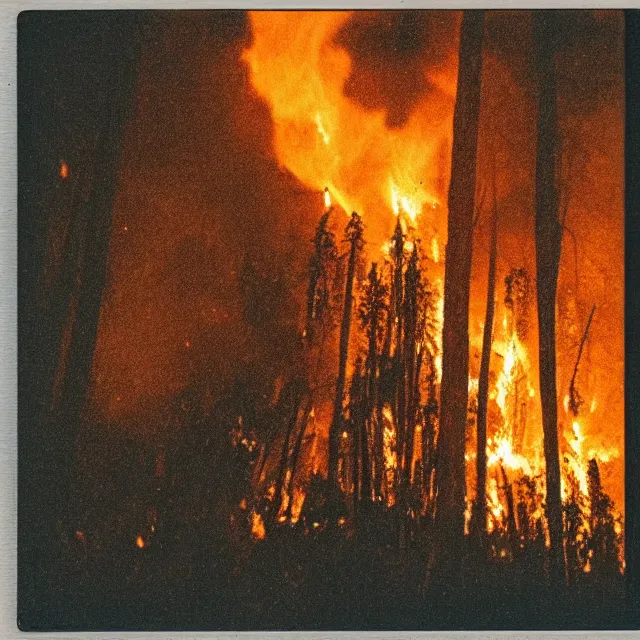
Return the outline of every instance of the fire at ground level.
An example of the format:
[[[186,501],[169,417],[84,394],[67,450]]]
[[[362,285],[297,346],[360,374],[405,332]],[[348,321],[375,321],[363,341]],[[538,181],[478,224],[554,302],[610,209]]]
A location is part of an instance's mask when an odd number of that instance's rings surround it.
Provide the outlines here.
[[[416,520],[403,546],[398,545],[399,508],[378,504],[361,505],[355,522],[347,496],[334,528],[327,526],[329,515],[318,501],[303,508],[296,523],[266,518],[259,526],[247,496],[251,496],[247,449],[227,446],[218,451],[198,437],[186,438],[167,455],[162,476],[150,449],[106,435],[100,459],[91,459],[91,476],[78,477],[74,494],[74,514],[59,524],[55,553],[32,558],[40,567],[32,575],[38,585],[37,617],[39,629],[284,629],[615,628],[623,625],[624,580],[615,561],[606,563],[602,548],[590,573],[572,568],[571,581],[557,591],[549,588],[545,575],[548,561],[544,540],[539,536],[519,540],[507,529],[495,529],[489,536],[490,553],[482,552],[468,535],[460,549],[461,572],[425,589],[424,582],[431,532],[427,518]],[[112,486],[107,498],[96,499],[92,485],[98,475]]]
[[[583,399],[573,381],[563,407],[567,424],[561,446],[564,580],[551,581],[550,542],[545,504],[544,460],[535,446],[537,392],[527,347],[529,277],[525,269],[513,269],[505,279],[506,296],[501,324],[496,321],[486,388],[487,429],[485,507],[477,506],[476,464],[480,385],[471,369],[467,414],[465,535],[439,550],[457,560],[435,579],[426,572],[436,545],[441,364],[442,295],[436,260],[423,251],[420,239],[400,214],[383,265],[366,265],[367,278],[355,278],[365,229],[356,213],[351,216],[344,232],[349,249],[341,255],[336,249],[337,226],[328,201],[317,226],[309,270],[306,315],[290,370],[275,379],[270,395],[257,393],[266,383],[247,374],[216,399],[198,380],[171,402],[168,436],[144,443],[117,424],[84,428],[69,476],[71,489],[57,527],[54,556],[44,559],[39,593],[52,593],[41,628],[375,628],[610,627],[623,618],[624,582],[622,519],[600,475],[619,451],[586,447],[581,425],[593,414],[595,401]]]

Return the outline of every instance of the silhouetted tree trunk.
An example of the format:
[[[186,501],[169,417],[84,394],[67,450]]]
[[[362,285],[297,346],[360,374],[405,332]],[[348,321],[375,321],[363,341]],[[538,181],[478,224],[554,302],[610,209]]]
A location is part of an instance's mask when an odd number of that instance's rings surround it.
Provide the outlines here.
[[[19,315],[19,472],[18,529],[19,546],[19,618],[22,630],[41,620],[52,585],[42,581],[60,574],[57,564],[61,547],[59,526],[73,527],[70,496],[75,468],[75,455],[82,414],[89,391],[99,318],[105,284],[112,219],[119,176],[121,143],[133,100],[139,54],[141,17],[93,19],[68,15],[43,17],[32,13],[19,18],[19,58],[21,81],[19,88],[19,237],[18,271],[20,282],[18,293]],[[61,143],[59,121],[52,109],[64,117],[89,110],[94,114],[91,126],[77,127],[73,147]],[[96,48],[80,58],[70,52],[63,65],[79,82],[71,91],[62,79],[69,76],[52,72],[60,66],[59,51],[76,51],[83,37],[95,40]],[[69,219],[62,241],[62,252],[57,258],[48,237]],[[56,178],[57,153],[70,163],[67,176]],[[103,77],[87,99],[82,91],[95,77]],[[51,202],[51,195],[63,195]]]
[[[415,245],[405,275],[405,331],[404,350],[406,366],[407,385],[406,402],[407,409],[406,416],[406,440],[404,451],[403,471],[405,490],[408,490],[410,483],[414,450],[414,444],[416,420],[416,336],[417,312],[417,300],[419,275],[417,245]]]
[[[382,410],[378,378],[378,337],[385,306],[384,300],[385,290],[377,271],[377,264],[373,262],[368,277],[367,292],[361,314],[363,323],[367,330],[368,344],[367,367],[367,387],[366,391],[367,405],[367,419],[370,430],[373,434],[372,470],[373,488],[376,498],[381,495],[382,479],[384,470],[383,455],[383,433]]]
[[[457,573],[455,566],[460,561],[464,530],[465,492],[465,463],[464,456],[468,398],[468,328],[473,216],[474,212],[476,179],[476,159],[480,100],[484,12],[477,10],[464,12],[461,29],[457,93],[454,114],[452,165],[448,204],[448,241],[446,249],[444,295],[443,352],[437,474],[436,523],[435,539],[430,554],[427,576],[428,584],[436,567],[442,577],[452,579]]]
[[[360,495],[365,495],[364,481],[366,473],[364,461],[368,445],[366,443],[366,426],[364,410],[364,389],[365,381],[363,375],[361,358],[357,359],[350,389],[350,399],[349,416],[352,429],[352,473],[353,495],[353,511],[354,519],[357,523]]]
[[[518,532],[517,528],[514,503],[512,486],[507,477],[503,464],[500,462],[500,468],[503,487],[507,504],[507,526],[508,534],[513,554],[518,552]]]
[[[339,363],[333,414],[329,435],[329,446],[328,477],[331,491],[339,492],[338,473],[338,462],[339,440],[343,416],[343,404],[346,379],[346,371],[353,302],[353,284],[357,258],[363,244],[363,227],[361,219],[357,213],[353,212],[345,232],[346,239],[350,245],[342,323],[341,324]]]
[[[539,340],[540,390],[542,409],[546,479],[546,514],[548,522],[551,547],[550,551],[552,580],[559,582],[564,574],[564,560],[562,534],[563,529],[557,420],[555,313],[558,273],[561,249],[562,230],[558,215],[558,201],[555,183],[556,179],[557,123],[555,61],[555,18],[552,11],[535,11],[534,16],[534,34],[538,80],[538,107],[536,173],[536,202],[535,231]]]
[[[487,465],[486,447],[487,443],[487,419],[489,384],[490,361],[492,347],[495,299],[497,248],[498,211],[494,167],[493,184],[493,208],[491,222],[491,232],[487,298],[478,389],[477,436],[477,447],[476,470],[477,477],[474,523],[478,533],[482,536],[486,529],[486,517],[487,499],[486,495]]]
[[[316,324],[324,319],[324,316],[330,307],[330,274],[332,263],[337,257],[334,235],[328,228],[328,223],[331,210],[327,210],[322,216],[317,226],[313,242],[314,246],[314,253],[309,264],[309,284],[307,296],[307,305],[305,335],[309,344],[313,342]]]
[[[369,449],[369,442],[368,421],[367,417],[370,413],[366,390],[366,379],[364,373],[360,375],[360,385],[359,389],[360,405],[356,417],[356,429],[359,435],[360,451],[360,470],[361,476],[360,480],[361,500],[366,501],[370,501],[372,492],[371,469],[371,459]]]
[[[404,239],[400,218],[398,217],[393,239],[393,250],[395,262],[394,277],[394,305],[393,309],[395,329],[395,352],[393,360],[393,368],[395,379],[394,391],[396,432],[396,446],[397,466],[395,477],[396,491],[400,488],[401,484],[403,455],[405,442],[406,400],[405,394],[406,388],[405,370],[403,356],[404,299],[403,283]]]

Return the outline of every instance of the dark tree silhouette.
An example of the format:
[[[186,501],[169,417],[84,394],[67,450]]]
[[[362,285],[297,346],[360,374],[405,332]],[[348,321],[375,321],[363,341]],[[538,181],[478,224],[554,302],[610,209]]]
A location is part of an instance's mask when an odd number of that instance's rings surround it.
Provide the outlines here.
[[[337,251],[334,234],[328,229],[328,225],[331,209],[323,214],[318,224],[313,242],[314,246],[314,252],[309,264],[309,285],[307,297],[307,304],[305,336],[310,343],[313,339],[316,324],[321,321],[326,313],[330,309],[331,295],[331,283],[337,257]]]
[[[343,418],[343,406],[346,377],[346,373],[353,301],[353,288],[357,259],[363,245],[363,226],[360,216],[354,211],[345,231],[345,240],[350,244],[343,311],[340,336],[340,347],[338,372],[332,422],[330,426],[329,441],[328,477],[331,490],[337,493],[339,489],[338,478],[338,462],[339,440]]]
[[[498,211],[494,167],[493,184],[493,207],[491,217],[491,233],[488,278],[487,298],[478,389],[477,435],[476,482],[476,497],[473,518],[476,530],[481,536],[486,529],[486,518],[487,498],[486,493],[487,471],[487,458],[486,454],[487,438],[487,421],[490,363],[492,346],[495,303],[496,270],[498,227]]]
[[[546,513],[549,529],[550,540],[551,578],[556,582],[562,581],[565,572],[562,536],[563,528],[557,416],[557,400],[555,322],[556,295],[561,248],[562,228],[558,215],[558,196],[556,188],[557,123],[555,54],[557,33],[555,23],[556,17],[552,11],[536,11],[534,15],[534,37],[535,55],[538,77],[538,107],[537,130],[535,239],[539,335],[540,391],[542,414],[546,476]]]
[[[376,263],[372,263],[359,312],[362,328],[366,330],[368,343],[368,347],[366,364],[367,376],[366,396],[367,400],[367,419],[369,426],[369,431],[373,433],[373,448],[372,463],[373,488],[376,498],[381,496],[384,469],[383,452],[383,430],[382,403],[379,382],[379,368],[378,345],[382,336],[384,324],[384,316],[388,312],[386,300],[387,288],[382,282]]]
[[[461,28],[457,92],[454,114],[452,165],[448,204],[448,238],[445,263],[443,344],[438,465],[437,470],[436,537],[429,557],[428,582],[436,563],[446,572],[460,560],[460,551],[464,534],[465,487],[465,430],[467,421],[468,387],[468,328],[473,216],[475,207],[476,161],[480,99],[484,13],[480,11],[464,11]],[[449,578],[456,574],[455,568]]]

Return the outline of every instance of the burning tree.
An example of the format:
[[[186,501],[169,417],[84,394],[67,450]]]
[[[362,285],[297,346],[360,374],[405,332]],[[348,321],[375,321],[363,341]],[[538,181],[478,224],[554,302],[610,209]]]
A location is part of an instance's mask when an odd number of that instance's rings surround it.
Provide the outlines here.
[[[338,474],[338,459],[339,441],[343,419],[343,405],[345,388],[347,363],[353,301],[353,289],[357,258],[363,246],[363,227],[361,217],[354,211],[345,231],[345,241],[350,244],[345,290],[344,304],[340,335],[340,347],[338,373],[332,423],[329,432],[329,449],[328,472],[330,485],[337,492],[339,491]]]
[[[388,312],[387,295],[388,291],[379,272],[377,263],[373,262],[370,269],[362,300],[359,309],[359,316],[362,329],[367,333],[368,346],[366,362],[366,418],[368,426],[368,433],[373,434],[373,492],[376,499],[381,499],[384,470],[383,435],[382,396],[380,390],[379,351],[383,339],[385,316]]]

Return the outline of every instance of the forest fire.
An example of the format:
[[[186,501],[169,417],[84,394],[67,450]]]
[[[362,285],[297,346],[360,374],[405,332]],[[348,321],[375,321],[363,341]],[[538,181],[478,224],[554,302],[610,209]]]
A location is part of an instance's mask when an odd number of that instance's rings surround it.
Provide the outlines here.
[[[383,348],[377,359],[411,358],[403,385],[416,380],[415,361],[425,355],[420,349],[426,339],[431,375],[431,401],[435,403],[442,374],[441,341],[438,331],[444,316],[440,239],[444,235],[442,194],[434,198],[427,189],[438,183],[432,168],[447,172],[449,168],[434,161],[435,150],[449,144],[446,132],[450,120],[444,119],[442,128],[426,130],[410,118],[401,128],[389,129],[381,112],[363,110],[344,97],[341,89],[350,74],[352,60],[335,44],[348,16],[328,12],[317,19],[304,14],[283,14],[281,20],[295,21],[298,38],[278,48],[278,67],[273,56],[276,22],[257,12],[251,15],[254,40],[244,55],[250,66],[252,84],[269,105],[274,120],[277,160],[311,188],[320,189],[324,184],[339,185],[338,205],[348,214],[354,207],[364,218],[369,236],[378,237],[388,229],[380,250],[387,270],[383,274],[390,297],[385,306],[390,322],[384,344],[371,347],[366,366],[371,364],[372,349]],[[506,296],[501,323],[496,327],[488,399],[494,405],[486,451],[488,503],[487,527],[492,531],[516,526],[515,508],[527,508],[523,502],[514,502],[514,486],[525,481],[535,485],[530,517],[546,527],[542,516],[545,464],[538,445],[541,432],[536,375],[529,356],[534,331],[528,331],[532,282],[526,268],[514,268],[505,280]],[[381,402],[377,419],[384,422],[377,428],[374,407],[367,437],[370,447],[376,428],[382,429],[382,462],[375,462],[375,445],[371,452],[373,473],[378,465],[385,471],[376,482],[384,496],[373,492],[374,500],[384,499],[389,507],[395,504],[404,466],[409,465],[408,476],[414,480],[414,464],[425,465],[429,456],[428,447],[414,453],[411,449],[416,440],[437,441],[437,422],[423,424],[424,416],[409,416],[411,432],[405,434],[407,413],[417,410],[410,397],[405,407],[397,405],[396,393],[407,393],[399,388],[387,403]],[[399,355],[408,348],[402,326],[416,330],[415,321],[406,316],[411,274],[411,259],[426,258],[416,242],[429,247],[433,270],[432,295],[429,330],[422,324],[423,335],[413,334],[415,353]],[[588,463],[594,456],[585,456],[581,423],[574,419],[571,433],[565,437],[562,495],[568,501],[573,477],[583,497],[588,498]],[[467,525],[471,517],[477,456],[473,439],[468,439],[465,455],[467,471]],[[345,469],[358,463],[347,439],[351,436],[346,430],[341,433]],[[341,482],[353,492],[372,490],[356,486],[365,479],[355,476],[352,483]],[[478,399],[478,380],[469,378],[469,395]],[[332,206],[328,189],[324,187],[324,206],[328,213]],[[306,76],[303,85],[293,80],[302,72]],[[366,308],[366,290],[357,294]],[[450,66],[451,79],[444,84],[455,82],[455,68]],[[437,99],[446,104],[451,98],[446,93]],[[432,492],[425,476],[422,491]],[[601,454],[597,459],[602,463],[610,457]],[[394,217],[397,221],[395,234],[391,233]],[[379,199],[386,189],[389,199]],[[349,367],[352,377],[359,374]]]
[[[122,582],[141,592],[155,583],[184,594],[189,607],[216,599],[227,624],[283,629],[317,620],[353,627],[389,612],[419,611],[438,625],[449,593],[459,593],[479,611],[562,602],[566,593],[577,602],[594,586],[618,594],[625,567],[622,384],[621,203],[615,197],[621,166],[615,116],[610,136],[595,134],[601,114],[620,110],[615,91],[588,98],[572,77],[585,45],[576,26],[563,43],[549,34],[571,18],[563,15],[460,12],[251,11],[205,29],[199,15],[186,16],[181,28],[203,39],[192,44],[160,21],[153,25],[130,96],[132,114],[121,162],[109,159],[122,140],[100,141],[97,176],[120,167],[110,187],[80,184],[90,172],[73,156],[73,184],[57,184],[62,205],[83,207],[45,234],[41,283],[53,283],[49,299],[33,298],[36,311],[69,303],[57,313],[50,334],[59,358],[36,373],[47,380],[33,406],[43,425],[67,429],[74,448],[59,455],[78,466],[64,471],[65,518],[48,511],[56,536],[64,537],[69,566],[87,583],[116,556]],[[596,12],[586,20],[606,50],[614,19]],[[109,216],[80,219],[110,197]],[[587,188],[612,196],[598,209]],[[167,89],[158,79],[164,64],[175,76]],[[56,180],[68,180],[69,166],[61,161]]]

